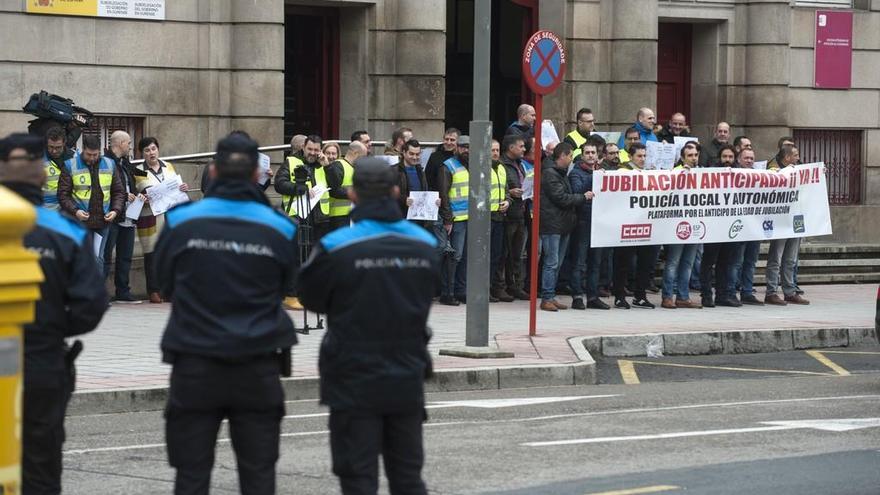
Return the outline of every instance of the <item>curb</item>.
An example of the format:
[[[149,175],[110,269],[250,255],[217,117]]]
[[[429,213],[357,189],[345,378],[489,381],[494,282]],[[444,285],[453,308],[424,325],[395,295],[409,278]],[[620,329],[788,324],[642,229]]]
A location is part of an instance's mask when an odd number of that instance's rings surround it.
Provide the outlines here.
[[[425,393],[470,391],[555,386],[594,385],[598,383],[597,366],[593,356],[622,357],[646,356],[646,345],[659,337],[662,352],[667,355],[685,355],[761,353],[817,348],[878,345],[878,337],[874,327],[859,327],[812,329],[775,329],[714,332],[658,333],[588,337],[571,337],[566,339],[579,361],[545,365],[497,366],[436,370],[433,377],[425,383]],[[167,387],[96,390],[74,392],[66,412],[71,416],[118,413],[156,411],[164,409],[167,399]],[[286,400],[316,400],[319,396],[319,377],[283,378],[282,383]]]
[[[582,337],[572,337],[567,340],[579,361],[558,364],[511,366],[493,366],[436,370],[433,377],[425,382],[425,393],[489,390],[516,388],[581,385],[593,385],[597,383],[596,363],[584,346]],[[68,416],[154,411],[163,410],[166,406],[168,387],[143,388],[94,390],[75,392],[70,401],[67,412]],[[282,378],[285,400],[314,400],[319,398],[319,377]]]
[[[874,327],[846,327],[844,328],[792,328],[711,332],[667,333],[657,333],[588,337],[582,338],[584,346],[591,354],[610,357],[638,357],[647,355],[646,348],[649,343],[660,344],[660,350],[666,355],[695,355],[718,354],[764,353],[818,348],[847,347],[878,345],[878,336]]]

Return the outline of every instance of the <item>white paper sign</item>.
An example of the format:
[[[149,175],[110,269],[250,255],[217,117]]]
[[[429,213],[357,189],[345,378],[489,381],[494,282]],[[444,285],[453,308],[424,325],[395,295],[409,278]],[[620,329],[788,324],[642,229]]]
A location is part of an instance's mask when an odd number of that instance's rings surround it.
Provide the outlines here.
[[[427,166],[429,159],[431,155],[437,149],[433,148],[423,147],[421,149],[420,162],[423,168]]]
[[[523,193],[522,198],[523,200],[532,199],[534,195],[534,177],[525,177],[522,182],[522,187]]]
[[[673,168],[676,160],[674,144],[657,141],[648,141],[646,144],[647,155],[645,165],[645,170],[669,170]]]
[[[824,163],[812,163],[787,168],[778,172],[733,168],[697,168],[689,170],[647,171],[638,174],[599,170],[594,172],[593,185],[594,194],[591,230],[591,247],[604,247],[645,245],[735,242],[829,235],[832,230]]]
[[[436,191],[411,191],[409,197],[413,200],[413,204],[408,208],[407,215],[407,220],[421,220],[434,221],[438,219],[438,214],[439,210],[437,203],[440,194]]]
[[[151,209],[154,215],[159,215],[164,213],[175,205],[190,201],[188,195],[179,189],[183,182],[179,175],[171,175],[166,177],[162,183],[147,188],[145,192],[149,198]]]
[[[269,181],[271,177],[269,174],[271,169],[271,160],[269,156],[263,153],[259,153],[259,165],[260,175],[257,182],[261,185],[265,185]]]
[[[674,139],[675,150],[675,154],[676,160],[680,157],[681,150],[687,142],[695,142],[699,143],[698,138],[694,137],[689,137],[675,136]]]
[[[618,143],[620,138],[621,132],[597,131],[593,131],[590,135],[598,135],[605,139],[606,143]]]
[[[398,164],[400,161],[400,157],[396,155],[379,155],[374,157],[387,162],[389,166],[393,166]]]
[[[321,185],[317,185],[309,190],[309,201],[308,208],[306,208],[305,199],[303,196],[298,196],[293,199],[293,201],[297,201],[297,216],[302,219],[306,219],[313,209],[319,205],[321,196],[322,196],[330,189],[328,187]]]
[[[136,221],[139,217],[142,210],[145,204],[144,200],[142,199],[140,195],[136,195],[134,201],[128,204],[125,214],[126,218]]]
[[[95,258],[103,258],[103,253],[101,253],[101,245],[103,238],[101,235],[96,232],[93,232],[93,250]],[[103,270],[103,266],[98,268]]]
[[[552,121],[553,120],[546,119],[542,121],[541,132],[541,138],[542,146],[546,147],[546,145],[554,142],[559,144],[560,140],[557,131]]]
[[[98,17],[111,17],[156,20],[165,20],[165,0],[98,0],[97,5],[98,11],[97,13]]]
[[[766,170],[767,168],[768,160],[764,160],[762,161],[757,161],[753,163],[753,167],[752,168],[756,170]]]

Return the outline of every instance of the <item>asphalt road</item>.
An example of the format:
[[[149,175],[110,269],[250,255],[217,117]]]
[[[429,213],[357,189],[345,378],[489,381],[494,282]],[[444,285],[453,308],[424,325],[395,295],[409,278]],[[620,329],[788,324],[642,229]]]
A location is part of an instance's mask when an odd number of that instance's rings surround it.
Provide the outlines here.
[[[437,394],[429,396],[429,420],[425,428],[426,458],[425,478],[432,494],[634,494],[638,493],[757,494],[828,494],[877,495],[880,491],[880,374],[842,377],[810,375],[772,378],[571,387]],[[67,494],[150,494],[171,492],[173,471],[168,467],[163,442],[163,420],[160,412],[68,417],[64,483]],[[278,492],[285,494],[318,494],[339,493],[330,465],[325,412],[315,401],[289,402],[283,426],[282,456],[278,464]],[[228,441],[219,442],[211,493],[237,493],[235,464]]]

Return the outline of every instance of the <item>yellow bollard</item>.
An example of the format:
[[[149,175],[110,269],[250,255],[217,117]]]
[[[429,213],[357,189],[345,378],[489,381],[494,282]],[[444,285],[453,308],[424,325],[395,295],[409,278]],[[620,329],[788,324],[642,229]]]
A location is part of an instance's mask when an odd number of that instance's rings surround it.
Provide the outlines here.
[[[22,238],[32,228],[35,218],[33,206],[0,185],[0,494],[9,495],[20,493],[21,477],[21,439],[23,340],[22,325],[33,320],[35,301],[40,298],[39,284],[44,279],[36,255],[23,248]]]

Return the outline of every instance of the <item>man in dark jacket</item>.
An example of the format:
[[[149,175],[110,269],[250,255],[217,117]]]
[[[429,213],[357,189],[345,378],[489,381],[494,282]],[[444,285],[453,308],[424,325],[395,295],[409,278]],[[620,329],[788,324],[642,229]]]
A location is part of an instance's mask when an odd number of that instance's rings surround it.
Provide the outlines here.
[[[724,122],[719,122],[715,128],[714,137],[708,144],[703,145],[700,153],[699,162],[699,167],[718,167],[720,162],[719,154],[721,147],[728,144],[730,140],[730,127],[728,123]]]
[[[65,411],[75,384],[74,360],[79,350],[71,351],[65,343],[66,338],[92,331],[98,324],[107,307],[107,296],[93,253],[91,236],[78,223],[44,207],[42,187],[46,179],[43,163],[45,146],[42,138],[32,135],[14,134],[0,141],[0,183],[33,205],[36,216],[35,226],[24,238],[24,247],[37,254],[44,279],[40,286],[41,297],[36,303],[34,322],[24,325],[24,381],[22,435],[22,493],[61,493],[62,457]]]
[[[669,121],[660,132],[656,134],[659,141],[674,144],[675,140],[675,137],[691,137],[687,124],[685,115],[679,112],[672,115]]]
[[[290,217],[296,216],[296,208],[305,206],[304,201],[296,199],[307,195],[310,189],[317,185],[315,172],[323,166],[317,159],[321,152],[322,140],[319,136],[312,135],[307,137],[301,150],[287,157],[274,177],[274,188],[276,192],[282,195],[283,205]],[[315,242],[330,230],[329,217],[321,206],[317,206],[312,209],[305,222],[312,228],[310,242]],[[300,173],[299,177],[294,175]]]
[[[439,212],[442,228],[448,237],[449,249],[443,263],[443,275],[439,303],[446,305],[455,305],[466,302],[466,246],[469,193],[468,195],[469,173],[469,135],[459,136],[455,155],[444,162],[444,167],[438,172],[438,191],[441,203]]]
[[[421,495],[427,493],[421,474],[424,458],[422,443],[422,423],[425,419],[423,382],[432,369],[427,344],[430,335],[427,322],[433,294],[440,281],[435,238],[423,229],[403,219],[397,205],[394,169],[379,159],[363,158],[356,163],[352,199],[357,205],[352,214],[353,226],[337,230],[323,238],[301,273],[301,301],[310,310],[327,315],[328,329],[322,341],[319,359],[321,403],[330,407],[329,426],[333,471],[339,478],[343,494],[376,494],[378,489],[378,458],[381,452],[391,494]]]
[[[459,135],[461,134],[459,130],[451,127],[444,132],[443,145],[431,154],[425,167],[425,173],[428,186],[428,190],[438,190],[438,174],[445,161],[453,156],[455,152]]]
[[[512,302],[516,299],[506,291],[504,285],[504,268],[502,263],[505,243],[505,216],[511,202],[506,176],[507,170],[500,160],[500,143],[493,139],[491,143],[491,171],[490,180],[491,184],[490,195],[491,209],[490,252],[490,289],[489,302]]]
[[[208,493],[218,431],[224,417],[228,420],[237,462],[241,493],[255,494],[275,493],[275,465],[279,456],[280,425],[284,412],[284,397],[279,374],[290,374],[289,349],[297,342],[293,323],[280,304],[298,262],[293,240],[297,226],[284,215],[274,210],[254,181],[259,173],[257,143],[243,136],[230,136],[218,142],[213,184],[202,201],[177,206],[167,212],[165,228],[157,244],[158,271],[163,293],[172,299],[172,311],[161,342],[164,362],[172,364],[169,395],[166,410],[166,441],[170,465],[176,468],[175,493]]]
[[[547,311],[555,311],[569,308],[555,300],[556,283],[561,262],[565,257],[570,235],[577,223],[577,210],[589,199],[593,197],[592,191],[577,194],[573,192],[566,175],[569,166],[572,162],[572,147],[566,143],[560,143],[554,150],[552,156],[554,167],[545,167],[541,174],[541,195],[540,202],[541,222],[539,227],[540,239],[540,253],[543,257],[543,265],[541,277],[541,309]]]
[[[396,166],[397,175],[396,184],[400,192],[397,201],[405,219],[413,200],[409,197],[411,192],[430,191],[425,174],[420,162],[421,154],[421,146],[418,140],[410,139],[403,144],[402,149],[402,159]],[[418,221],[419,224],[427,227],[426,222]]]
[[[82,151],[66,161],[60,175],[58,189],[58,199],[61,209],[81,222],[88,229],[100,237],[96,260],[101,270],[103,270],[105,249],[111,223],[124,214],[126,195],[122,177],[114,163],[109,157],[102,156],[100,141],[97,136],[87,135],[82,138]]]
[[[599,299],[599,290],[598,285],[601,261],[605,251],[601,248],[591,248],[591,229],[592,199],[590,198],[577,210],[578,220],[571,242],[572,249],[576,251],[575,264],[571,279],[572,293],[573,300],[572,309],[611,309],[608,305]],[[593,185],[593,171],[599,168],[599,158],[596,145],[589,142],[582,146],[581,158],[569,172],[568,178],[573,194],[592,193]]]
[[[508,192],[511,204],[505,213],[504,247],[501,264],[504,268],[504,280],[496,280],[496,288],[501,289],[518,300],[529,300],[529,295],[524,289],[524,264],[525,248],[529,233],[527,229],[526,218],[527,213],[523,197],[523,183],[526,179],[533,180],[534,174],[533,170],[526,170],[522,160],[525,150],[525,140],[521,136],[509,135],[502,140],[501,147],[501,163],[505,168]]]
[[[536,112],[533,106],[526,104],[521,104],[517,109],[517,120],[510,124],[505,133],[505,136],[510,135],[520,136],[527,140],[534,137],[535,131]]]
[[[129,278],[136,233],[136,225],[134,221],[126,216],[124,209],[122,214],[117,217],[111,225],[105,247],[103,273],[105,278],[109,276],[113,255],[115,250],[115,265],[114,276],[115,296],[113,300],[120,303],[141,303],[142,300],[135,298],[130,289]],[[126,208],[140,196],[141,202],[146,198],[141,194],[137,194],[135,175],[146,175],[146,173],[132,166],[129,160],[129,155],[131,144],[131,138],[126,132],[119,130],[112,133],[110,137],[110,145],[103,154],[115,162],[117,172],[122,180],[126,195]]]

